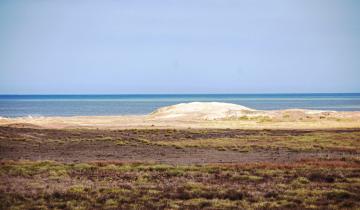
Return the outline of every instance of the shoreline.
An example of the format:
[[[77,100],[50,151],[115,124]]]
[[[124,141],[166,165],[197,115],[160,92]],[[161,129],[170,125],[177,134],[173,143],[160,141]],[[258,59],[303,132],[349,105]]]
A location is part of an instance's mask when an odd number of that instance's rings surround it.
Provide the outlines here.
[[[0,126],[21,127],[32,127],[56,129],[80,128],[103,129],[172,129],[170,128],[183,129],[191,128],[198,129],[207,129],[261,129],[323,129],[360,128],[360,119],[318,119],[299,121],[287,121],[260,119],[218,120],[192,120],[170,119],[154,119],[144,115],[142,116],[87,116],[65,117],[37,117],[29,118],[25,117],[15,118],[0,118]]]
[[[257,110],[236,104],[216,102],[192,102],[190,103],[183,103],[159,108],[146,115],[128,115],[106,116],[78,116],[26,117],[6,118],[0,117],[0,126],[21,127],[32,127],[58,129],[71,128],[121,129],[142,128],[142,129],[155,128],[163,129],[168,128],[175,128],[179,129],[186,128],[193,128],[202,129],[206,128],[221,129],[309,129],[350,128],[360,128],[360,112],[347,112],[301,109],[269,110]]]

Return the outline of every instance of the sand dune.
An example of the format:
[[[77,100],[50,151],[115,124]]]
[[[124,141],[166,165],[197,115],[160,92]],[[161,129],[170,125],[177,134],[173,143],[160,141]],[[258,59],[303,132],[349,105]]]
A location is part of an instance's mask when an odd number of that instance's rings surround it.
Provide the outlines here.
[[[235,115],[241,116],[247,114],[254,113],[255,110],[240,105],[228,103],[212,102],[194,102],[190,103],[183,103],[171,106],[164,107],[157,110],[150,114],[151,117],[160,118],[176,118],[197,119],[212,120],[229,118]]]
[[[268,111],[251,109],[247,107],[235,104],[228,103],[210,102],[193,102],[191,103],[183,103],[171,106],[161,108],[157,110],[150,114],[150,116],[159,119],[167,119],[171,118],[174,119],[178,118],[190,120],[239,120],[247,118],[261,118],[261,117],[279,120],[283,119],[294,120],[300,120],[306,118],[327,118],[331,117],[336,118],[360,118],[360,112],[342,112],[318,110],[297,109],[277,110],[272,110]]]

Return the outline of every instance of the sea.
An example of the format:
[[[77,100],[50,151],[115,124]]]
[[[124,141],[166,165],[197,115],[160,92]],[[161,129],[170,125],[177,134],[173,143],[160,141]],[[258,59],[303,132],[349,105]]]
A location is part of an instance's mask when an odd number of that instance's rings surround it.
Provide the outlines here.
[[[119,115],[141,115],[150,113],[158,108],[180,103],[195,102],[222,102],[238,104],[251,108],[261,110],[273,110],[298,108],[305,109],[348,111],[360,111],[360,93],[315,93],[311,94],[130,94],[108,95],[0,95],[0,117],[27,117],[50,116],[96,116]]]

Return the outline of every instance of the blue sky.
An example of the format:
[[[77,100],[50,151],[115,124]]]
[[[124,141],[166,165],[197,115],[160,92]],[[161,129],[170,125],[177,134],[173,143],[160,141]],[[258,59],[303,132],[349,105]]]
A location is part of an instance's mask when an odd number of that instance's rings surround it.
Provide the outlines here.
[[[0,93],[5,94],[68,94],[91,93],[97,94],[146,93],[273,93],[314,92],[360,92],[360,1],[356,0],[202,0],[127,1],[123,0],[116,1],[26,0],[0,0]]]

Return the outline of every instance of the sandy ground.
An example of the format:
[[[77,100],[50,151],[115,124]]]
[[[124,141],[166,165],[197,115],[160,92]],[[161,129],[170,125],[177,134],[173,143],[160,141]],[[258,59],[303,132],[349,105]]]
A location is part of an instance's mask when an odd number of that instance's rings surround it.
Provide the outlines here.
[[[312,118],[304,120],[281,120],[253,119],[239,119],[217,120],[206,120],[184,119],[170,119],[154,118],[150,116],[78,116],[74,117],[36,117],[32,118],[28,117],[20,118],[0,118],[0,126],[25,127],[53,128],[57,129],[70,128],[90,128],[113,129],[124,129],[137,128],[141,129],[152,128],[217,128],[246,129],[304,129],[347,128],[360,128],[360,119],[342,118],[326,118],[322,119],[318,118]]]

